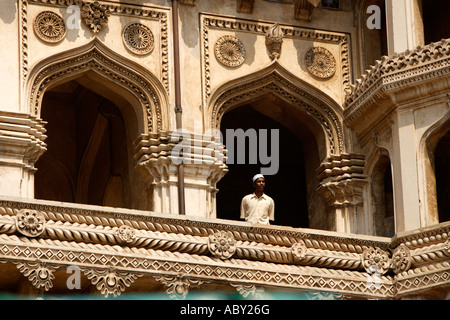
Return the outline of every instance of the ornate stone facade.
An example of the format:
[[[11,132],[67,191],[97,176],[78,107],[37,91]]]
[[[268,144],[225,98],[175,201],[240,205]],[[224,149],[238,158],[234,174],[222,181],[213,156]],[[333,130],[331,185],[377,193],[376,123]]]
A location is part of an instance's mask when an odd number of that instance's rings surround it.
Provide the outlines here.
[[[192,292],[212,291],[238,294],[244,298],[263,298],[273,290],[304,293],[308,299],[407,299],[417,297],[448,298],[450,290],[450,220],[448,200],[450,103],[450,34],[439,41],[426,41],[428,6],[423,5],[423,14],[397,20],[391,9],[400,5],[389,0],[383,17],[391,29],[369,29],[364,17],[368,4],[384,5],[384,1],[343,0],[330,3],[317,0],[285,1],[228,1],[221,8],[213,1],[147,1],[21,0],[5,5],[0,14],[0,38],[15,48],[0,48],[0,58],[11,63],[0,65],[0,275],[0,293],[45,297],[54,294],[91,294],[107,298],[132,293],[164,293],[168,299],[187,299]],[[280,134],[279,147],[290,152],[292,163],[280,165],[280,170],[299,171],[281,182],[267,176],[267,185],[275,199],[275,222],[270,225],[255,225],[233,218],[242,197],[240,186],[250,185],[248,177],[233,176],[237,181],[225,180],[236,168],[229,160],[232,153],[223,139],[227,130],[236,132],[244,122],[251,128],[261,123],[291,132]],[[296,189],[294,207],[280,190],[287,184]],[[402,13],[417,10],[405,3]],[[403,24],[411,19],[414,29]]]

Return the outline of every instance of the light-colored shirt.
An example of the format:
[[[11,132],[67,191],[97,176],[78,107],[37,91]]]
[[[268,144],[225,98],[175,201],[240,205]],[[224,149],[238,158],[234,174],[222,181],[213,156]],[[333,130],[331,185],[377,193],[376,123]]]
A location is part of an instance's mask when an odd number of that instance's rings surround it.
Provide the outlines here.
[[[268,220],[274,220],[274,202],[272,198],[265,194],[259,197],[254,193],[244,196],[241,202],[241,218],[249,222],[253,223],[266,224],[270,224]]]

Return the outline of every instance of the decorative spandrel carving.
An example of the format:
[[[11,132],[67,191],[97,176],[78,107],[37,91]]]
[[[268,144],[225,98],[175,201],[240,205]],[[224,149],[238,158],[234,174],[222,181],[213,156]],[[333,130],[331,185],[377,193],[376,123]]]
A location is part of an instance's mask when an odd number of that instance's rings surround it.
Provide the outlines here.
[[[40,235],[44,232],[45,226],[45,218],[42,214],[35,210],[23,209],[17,212],[16,219],[16,227],[19,232],[28,237],[36,237]]]
[[[214,49],[215,55],[218,61],[224,65],[230,67],[237,67],[243,64],[245,60],[246,55],[246,51],[244,46],[242,42],[236,36],[230,35],[224,35],[217,40],[215,44]]]
[[[103,29],[108,23],[108,19],[110,15],[110,12],[106,6],[96,1],[84,4],[81,9],[81,16],[85,24],[95,33],[97,33]]]
[[[282,44],[283,40],[283,32],[280,26],[276,22],[273,26],[269,28],[265,36],[265,41],[266,47],[269,53],[269,57],[272,59],[277,59],[280,57]]]
[[[153,51],[154,47],[154,36],[151,30],[146,26],[140,23],[131,23],[124,28],[123,35],[123,41],[128,50],[136,54],[140,55],[144,55],[148,54]]]
[[[313,47],[307,51],[304,58],[306,65],[308,71],[314,76],[322,79],[326,79],[331,77],[335,74],[336,70],[336,61],[334,57],[330,51],[322,47]]]
[[[35,34],[42,40],[49,43],[56,43],[60,41],[65,37],[66,33],[66,29],[64,21],[59,15],[53,12],[49,11],[44,11],[39,14],[35,19],[33,25]]]

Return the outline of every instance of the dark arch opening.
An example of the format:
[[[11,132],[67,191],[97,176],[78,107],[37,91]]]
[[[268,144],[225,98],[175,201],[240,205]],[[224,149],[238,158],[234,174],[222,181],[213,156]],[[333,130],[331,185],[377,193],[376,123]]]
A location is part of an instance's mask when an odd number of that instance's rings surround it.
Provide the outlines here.
[[[447,131],[445,135],[440,139],[436,147],[434,159],[435,159],[435,171],[436,187],[437,199],[439,222],[443,222],[450,221],[450,152],[450,131]]]
[[[393,190],[392,179],[392,173],[390,160],[388,156],[381,156],[378,160],[372,172],[372,180],[371,184],[372,202],[374,214],[375,235],[380,236],[391,237],[395,234],[394,215]]]
[[[36,163],[37,171],[35,175],[35,197],[39,199],[128,208],[133,207],[130,193],[130,174],[128,144],[126,126],[121,110],[116,104],[84,86],[76,80],[72,80],[47,91],[42,99],[41,118],[47,121],[47,151]]]
[[[246,105],[227,112],[223,117],[221,123],[221,129],[224,139],[224,144],[227,145],[226,136],[226,130],[235,130],[241,128],[245,133],[248,129],[257,131],[261,129],[279,129],[278,141],[267,140],[271,143],[279,143],[279,164],[278,171],[273,175],[266,175],[266,186],[265,193],[274,199],[275,205],[275,220],[270,224],[297,227],[309,227],[305,167],[305,157],[303,145],[296,135],[282,124],[259,112],[250,105]],[[217,217],[224,219],[240,220],[240,204],[243,197],[248,194],[253,193],[252,176],[259,173],[262,167],[267,167],[271,165],[262,163],[259,156],[256,164],[249,164],[249,140],[246,140],[246,149],[245,164],[237,164],[236,156],[231,164],[227,163],[229,171],[218,184],[219,192],[217,196]],[[269,145],[267,154],[274,160],[275,155],[270,153],[275,149]]]
[[[448,17],[450,10],[450,1],[446,0],[422,0],[422,9],[424,32],[424,36],[425,44],[440,41],[441,39],[445,39],[450,38],[450,25],[448,21]]]

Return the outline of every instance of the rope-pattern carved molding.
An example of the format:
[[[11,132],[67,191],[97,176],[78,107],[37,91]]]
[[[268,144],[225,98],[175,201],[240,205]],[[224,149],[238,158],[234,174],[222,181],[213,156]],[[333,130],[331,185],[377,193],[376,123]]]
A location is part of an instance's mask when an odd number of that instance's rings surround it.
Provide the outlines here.
[[[149,216],[147,212],[135,212],[129,213],[125,210],[121,212],[113,211],[113,212],[88,209],[84,209],[82,204],[75,207],[54,206],[49,204],[31,203],[15,201],[0,201],[0,218],[7,216],[15,217],[21,209],[27,209],[39,211],[51,227],[56,228],[61,225],[66,225],[69,232],[73,225],[84,241],[104,241],[118,244],[113,228],[120,228],[123,224],[140,231],[145,238],[145,231],[158,233],[175,234],[179,239],[182,234],[192,237],[208,237],[219,230],[230,231],[237,241],[258,243],[290,247],[300,239],[303,239],[308,247],[328,250],[360,253],[369,246],[385,248],[389,247],[389,242],[384,242],[343,237],[323,234],[307,233],[305,229],[299,230],[294,230],[277,229],[275,225],[271,228],[262,228],[250,226],[246,226],[242,223],[234,225],[215,222],[197,221],[156,216]],[[83,230],[98,231],[102,238],[97,240],[88,238],[87,234],[81,234]],[[74,237],[66,240],[75,240]]]
[[[164,251],[81,243],[4,235],[0,235],[0,261],[21,262],[27,262],[39,260],[44,263],[61,266],[78,265],[81,270],[93,270],[91,280],[95,278],[95,285],[102,284],[96,289],[105,290],[105,281],[117,284],[108,288],[103,294],[119,294],[125,287],[122,282],[131,284],[137,275],[162,276],[166,277],[171,274],[177,274],[204,282],[218,279],[235,283],[249,282],[255,285],[305,289],[319,289],[323,291],[344,292],[357,295],[359,294],[377,297],[392,297],[394,293],[391,277],[381,276],[379,285],[376,289],[366,285],[370,275],[364,272],[309,267],[235,259],[224,260],[202,256]],[[122,273],[126,276],[132,276],[127,280],[118,280],[116,275]],[[114,270],[114,276],[109,273]]]

